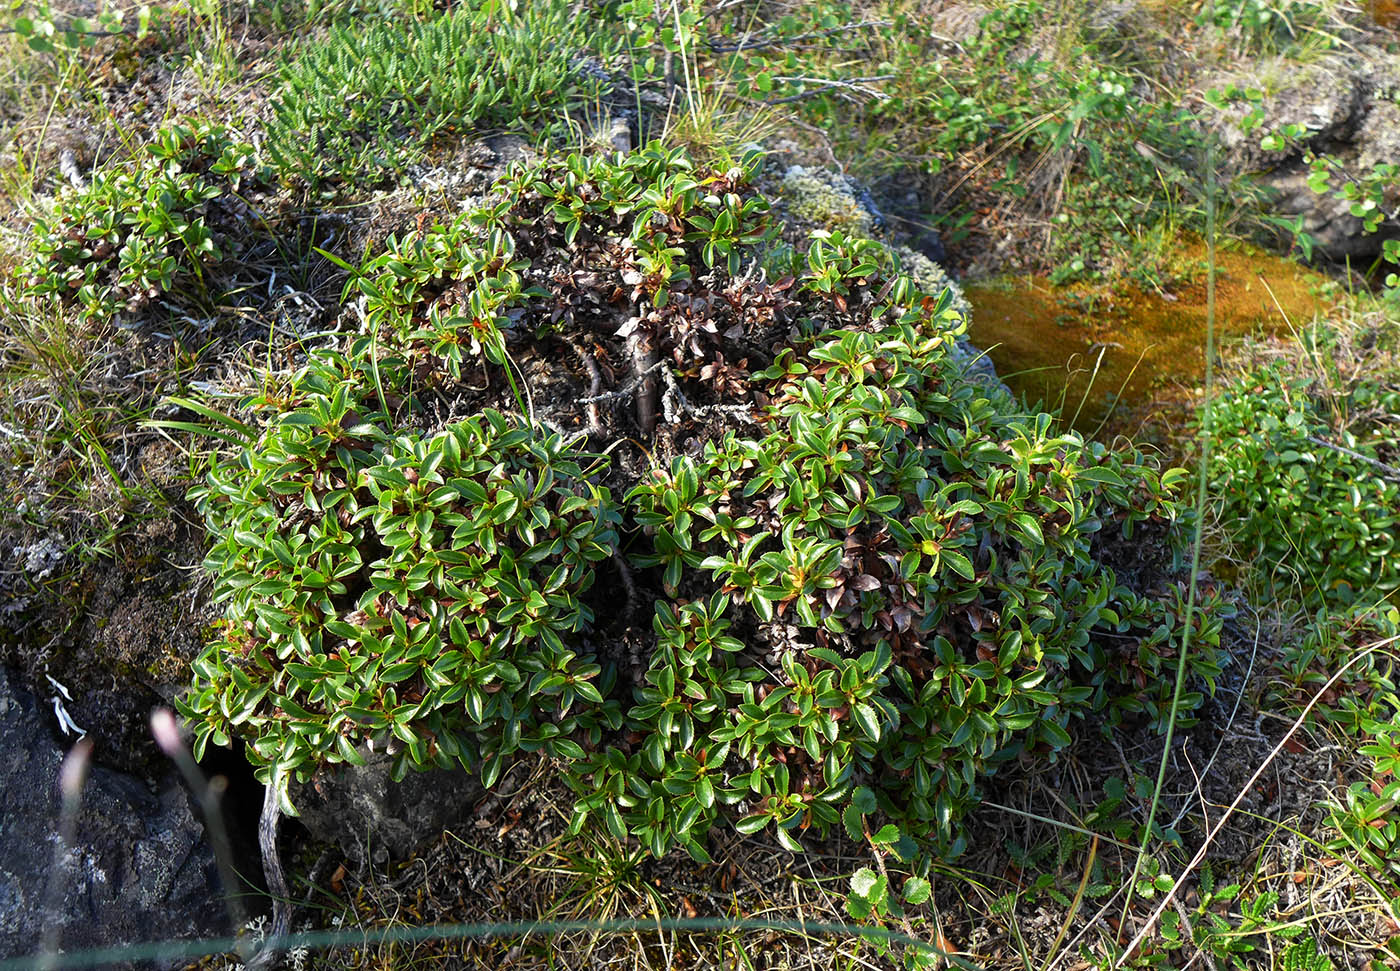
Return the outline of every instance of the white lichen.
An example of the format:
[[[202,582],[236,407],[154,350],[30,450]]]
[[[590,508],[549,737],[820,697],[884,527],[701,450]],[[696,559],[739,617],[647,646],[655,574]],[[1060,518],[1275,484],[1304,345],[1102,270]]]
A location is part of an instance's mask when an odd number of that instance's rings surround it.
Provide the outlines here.
[[[839,229],[849,234],[868,236],[874,226],[874,216],[859,200],[844,176],[828,170],[809,170],[801,166],[791,166],[783,176],[780,191],[789,211],[798,218],[822,228]]]
[[[960,315],[965,322],[971,321],[971,307],[958,284],[945,272],[943,268],[923,254],[907,246],[899,245],[890,249],[898,260],[901,272],[907,274],[924,291],[937,294],[946,288],[952,292],[952,309]]]
[[[43,580],[52,574],[62,562],[66,553],[64,545],[65,537],[61,533],[43,537],[32,544],[15,546],[12,550],[12,558],[23,563],[25,572],[34,580]]]

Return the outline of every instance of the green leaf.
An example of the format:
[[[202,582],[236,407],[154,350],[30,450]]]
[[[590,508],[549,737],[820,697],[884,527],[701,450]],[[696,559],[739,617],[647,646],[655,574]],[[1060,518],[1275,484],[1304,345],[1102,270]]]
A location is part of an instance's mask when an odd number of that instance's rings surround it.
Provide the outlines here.
[[[879,742],[881,735],[879,719],[873,707],[863,702],[856,702],[851,709],[851,714],[868,739],[874,742]]]
[[[335,738],[335,743],[337,751],[343,760],[353,765],[362,766],[366,764],[365,760],[359,753],[355,747],[345,736],[337,734]]]
[[[860,841],[864,840],[863,821],[863,813],[853,804],[846,806],[842,813],[842,819],[843,825],[849,837],[854,841]]]
[[[557,757],[577,761],[581,761],[586,758],[586,754],[581,746],[569,739],[563,738],[556,738],[549,743],[553,754]]]
[[[861,867],[850,877],[850,886],[851,892],[862,898],[869,899],[881,885],[880,877],[874,870],[868,867]]]
[[[780,826],[774,830],[776,837],[780,845],[785,849],[794,854],[800,854],[804,852],[802,845],[790,834],[786,828]]]
[[[1024,532],[1031,537],[1036,544],[1042,546],[1044,545],[1044,538],[1039,525],[1034,516],[1027,513],[1020,513],[1013,516],[1013,520],[1020,528]]]
[[[403,662],[389,666],[380,672],[379,679],[385,683],[394,684],[405,680],[419,672],[421,668],[420,662]]]
[[[586,700],[600,705],[604,703],[604,699],[598,688],[589,681],[583,680],[575,680],[573,686],[578,695]]]
[[[744,835],[751,835],[760,831],[766,827],[772,818],[765,814],[752,814],[741,818],[735,822],[734,827],[737,832]]]
[[[957,573],[968,580],[975,580],[975,571],[971,562],[966,556],[954,550],[946,549],[940,553],[942,561],[946,563]]]
[[[871,836],[871,842],[879,846],[884,846],[892,844],[898,841],[901,835],[899,828],[893,824],[886,824],[877,832]]]
[[[486,760],[482,770],[482,785],[489,790],[498,780],[503,769],[505,756],[500,753]]]
[[[1062,749],[1067,747],[1073,742],[1070,734],[1056,722],[1046,719],[1039,723],[1042,736],[1056,749]]]

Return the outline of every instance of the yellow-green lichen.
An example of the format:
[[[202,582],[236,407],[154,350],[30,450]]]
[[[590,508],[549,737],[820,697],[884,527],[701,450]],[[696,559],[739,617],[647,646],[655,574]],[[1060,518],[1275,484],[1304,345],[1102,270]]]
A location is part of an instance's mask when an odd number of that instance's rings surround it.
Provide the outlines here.
[[[859,201],[842,175],[826,170],[808,170],[801,166],[792,166],[783,177],[780,191],[790,213],[799,219],[821,228],[839,229],[848,234],[868,236],[873,228],[874,217]]]

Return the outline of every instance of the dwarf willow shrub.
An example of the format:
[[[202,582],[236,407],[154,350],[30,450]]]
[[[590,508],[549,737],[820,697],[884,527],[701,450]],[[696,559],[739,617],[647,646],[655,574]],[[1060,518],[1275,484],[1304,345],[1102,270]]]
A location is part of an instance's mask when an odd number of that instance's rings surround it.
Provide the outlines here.
[[[792,277],[771,281],[757,273],[740,274],[741,265],[751,269],[775,232],[769,203],[749,185],[759,160],[754,154],[724,172],[697,167],[680,151],[652,143],[636,152],[606,156],[575,154],[515,167],[495,186],[490,204],[386,243],[384,252],[367,262],[353,285],[366,295],[367,315],[384,336],[411,359],[455,372],[482,353],[499,364],[506,336],[538,338],[557,328],[605,325],[604,335],[645,342],[688,374],[710,365],[709,379],[719,386],[733,371],[722,366],[729,341],[771,325],[790,300],[784,295]]]
[[[1233,538],[1252,575],[1272,590],[1299,595],[1305,605],[1339,607],[1396,596],[1400,583],[1400,487],[1395,471],[1400,453],[1400,437],[1390,421],[1339,420],[1324,402],[1338,399],[1319,395],[1315,378],[1276,362],[1245,371],[1229,384],[1213,404],[1206,429],[1212,440],[1209,485],[1220,523]],[[1365,375],[1339,405],[1352,415],[1393,415],[1400,411],[1400,388],[1378,375]]]
[[[661,855],[679,846],[703,860],[708,830],[729,823],[748,834],[768,827],[785,846],[876,809],[949,854],[962,848],[957,823],[988,776],[1018,756],[1053,755],[1089,712],[1163,722],[1181,605],[1174,589],[1131,590],[1108,563],[1171,561],[1178,470],[1159,475],[1138,456],[1055,432],[1050,416],[1022,416],[1008,395],[968,376],[952,350],[965,325],[950,291],[923,292],[878,242],[819,231],[802,254],[775,246],[769,205],[748,186],[749,167],[699,171],[679,153],[652,146],[630,155],[561,158],[511,172],[481,210],[391,243],[354,278],[374,330],[343,357],[321,357],[286,391],[265,397],[266,430],[198,493],[216,543],[206,563],[228,608],[225,629],[195,665],[195,688],[183,706],[202,747],[243,735],[265,779],[359,758],[359,743],[400,749],[396,770],[454,764],[481,769],[489,786],[515,752],[551,753],[577,797],[572,827],[598,824]],[[444,374],[555,332],[586,337],[633,364],[632,390],[643,394],[642,344],[688,388],[729,403],[709,414],[738,415],[695,452],[645,471],[621,507],[590,480],[607,462],[532,426],[489,412],[429,437],[395,431],[413,419],[412,385],[446,398],[457,388]],[[593,569],[625,536],[639,591],[653,596],[650,638],[628,680],[583,649]],[[1206,611],[1194,640],[1194,673],[1215,677],[1219,618]],[[763,362],[717,368],[735,345]]]
[[[379,21],[367,27],[339,23],[326,36],[303,45],[282,61],[267,144],[271,160],[285,176],[320,183],[382,178],[421,156],[436,139],[476,129],[508,129],[542,137],[564,129],[567,108],[599,98],[601,82],[579,71],[576,62],[600,41],[600,28],[561,0],[517,5],[491,0],[475,0],[427,22]]]
[[[641,742],[594,757],[579,814],[599,812],[615,831],[628,830],[657,850],[696,839],[725,805],[740,806],[743,833],[770,826],[786,846],[811,825],[822,831],[838,821],[856,785],[871,785],[885,810],[949,852],[962,848],[955,821],[976,798],[981,780],[1021,753],[1054,751],[1070,744],[1074,718],[1109,705],[1166,643],[1162,609],[1122,586],[1096,555],[1103,531],[1127,539],[1147,519],[1170,524],[1177,516],[1170,492],[1181,471],[1159,476],[1135,457],[1052,432],[1049,415],[1015,419],[966,380],[949,356],[945,299],[905,310],[902,322],[874,332],[826,332],[757,376],[773,398],[762,435],[730,434],[637,486],[629,498],[653,543],[644,560],[662,568],[665,587],[684,607],[657,606],[658,651],[628,718]],[[1211,677],[1217,670],[1208,637],[1198,672]],[[750,632],[744,647],[731,636],[735,624]]]
[[[224,125],[176,124],[159,131],[133,162],[96,171],[86,187],[66,190],[59,195],[51,215],[37,219],[29,257],[20,269],[22,294],[35,298],[56,298],[77,303],[87,318],[106,317],[125,306],[134,309],[179,286],[202,290],[204,268],[223,258],[227,242],[218,231],[213,213],[228,206],[246,182],[261,177],[252,146],[237,140]]]
[[[592,460],[558,437],[492,411],[451,425],[436,435],[394,434],[361,373],[333,358],[316,363],[296,391],[297,405],[277,415],[254,443],[213,471],[197,496],[215,540],[204,566],[216,577],[216,598],[227,603],[222,632],[194,663],[194,685],[180,708],[195,730],[197,752],[241,734],[263,781],[292,772],[305,779],[319,764],[362,761],[358,745],[399,752],[393,771],[451,765],[483,768],[488,786],[516,751],[582,757],[574,736],[595,740],[617,704],[603,701],[609,685],[593,658],[579,653],[571,635],[589,626],[593,615],[581,598],[593,582],[593,564],[614,550],[619,512],[606,490],[591,485],[579,462]]]

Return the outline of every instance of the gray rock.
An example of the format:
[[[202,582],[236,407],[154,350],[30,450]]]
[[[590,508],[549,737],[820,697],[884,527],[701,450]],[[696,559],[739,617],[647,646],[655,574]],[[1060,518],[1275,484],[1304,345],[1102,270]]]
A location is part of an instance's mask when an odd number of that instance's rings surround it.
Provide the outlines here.
[[[351,861],[381,863],[405,859],[424,844],[467,817],[484,792],[477,775],[459,771],[410,772],[399,784],[390,780],[391,757],[375,756],[362,750],[368,765],[358,767],[346,764],[322,768],[306,784],[292,783],[288,793],[302,825],[319,841],[335,844]]]
[[[981,23],[993,8],[977,3],[954,3],[941,4],[928,20],[929,34],[933,41],[957,49],[962,49],[976,40],[980,32]]]
[[[62,848],[61,863],[55,868],[56,848],[60,848],[58,774],[64,752],[52,734],[47,706],[0,669],[0,750],[6,754],[0,769],[0,958],[35,953],[47,928],[57,922],[63,951],[140,942],[223,936],[231,932],[214,860],[192,799],[172,772],[152,790],[139,778],[98,766],[92,769],[85,785],[73,844]],[[48,886],[58,878],[62,890],[55,913],[46,910]],[[150,962],[124,962],[116,967],[153,967]]]
[[[998,396],[1015,398],[1010,389],[999,377],[994,364],[988,355],[964,338],[959,338],[950,348],[952,360],[956,361],[970,380],[983,386],[986,392],[993,396],[992,401]]]
[[[800,165],[793,165],[783,174],[780,185],[780,194],[790,214],[806,224],[855,236],[868,237],[876,227],[876,217],[859,197],[848,179],[839,172],[831,169],[810,168]]]
[[[1331,193],[1317,194],[1307,184],[1308,169],[1302,158],[1304,148],[1338,160],[1342,171],[1332,177],[1334,188],[1347,179],[1359,179],[1379,163],[1400,164],[1400,55],[1364,43],[1344,53],[1337,52],[1305,65],[1277,58],[1259,59],[1224,75],[1211,78],[1201,87],[1223,89],[1228,85],[1263,90],[1263,124],[1246,134],[1239,124],[1254,105],[1242,101],[1221,115],[1213,127],[1225,150],[1224,168],[1228,176],[1247,176],[1269,191],[1266,212],[1291,220],[1301,217],[1301,228],[1311,236],[1320,255],[1332,261],[1372,259],[1381,252],[1383,240],[1400,234],[1394,215],[1400,197],[1385,200],[1390,217],[1376,234],[1365,233],[1362,221],[1349,213],[1350,202]],[[1295,124],[1307,130],[1302,145],[1269,151],[1260,147],[1261,136]]]

